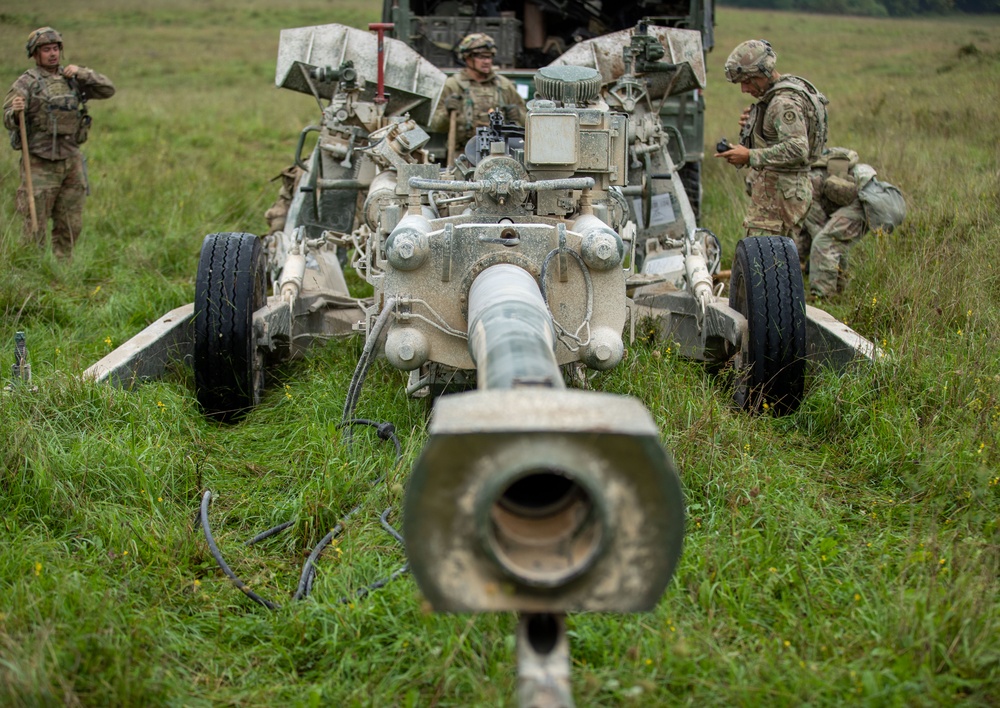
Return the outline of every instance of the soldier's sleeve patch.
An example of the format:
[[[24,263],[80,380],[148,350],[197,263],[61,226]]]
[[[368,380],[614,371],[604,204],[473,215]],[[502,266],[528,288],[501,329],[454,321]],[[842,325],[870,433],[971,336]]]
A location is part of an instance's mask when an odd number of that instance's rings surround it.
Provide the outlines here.
[[[782,118],[783,122],[788,124],[792,124],[796,121],[797,117],[795,112],[791,110],[787,110],[783,113]]]

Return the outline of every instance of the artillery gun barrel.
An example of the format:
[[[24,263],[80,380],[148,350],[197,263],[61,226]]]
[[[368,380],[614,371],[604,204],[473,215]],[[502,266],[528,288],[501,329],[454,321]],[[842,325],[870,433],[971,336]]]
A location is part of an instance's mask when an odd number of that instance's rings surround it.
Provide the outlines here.
[[[477,390],[441,397],[435,403],[429,439],[413,469],[406,495],[403,532],[414,577],[435,611],[511,611],[548,614],[572,611],[643,611],[656,605],[680,555],[684,513],[680,482],[650,414],[638,399],[606,393],[566,389],[556,355],[556,325],[535,275],[513,263],[489,265],[473,280],[468,294],[467,345],[477,372]]]
[[[469,351],[476,365],[479,389],[507,389],[525,385],[531,385],[563,388],[563,382],[554,352],[554,328],[551,317],[534,277],[515,265],[501,264],[490,267],[478,276],[471,287],[469,297]]]

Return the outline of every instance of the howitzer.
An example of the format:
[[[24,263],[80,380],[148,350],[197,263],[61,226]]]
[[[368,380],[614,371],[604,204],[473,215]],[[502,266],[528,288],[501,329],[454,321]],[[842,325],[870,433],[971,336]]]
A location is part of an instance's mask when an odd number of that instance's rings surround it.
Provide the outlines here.
[[[602,370],[615,366],[623,356],[628,303],[624,292],[632,244],[620,236],[628,221],[619,193],[627,175],[628,120],[598,99],[599,75],[594,70],[569,66],[540,69],[523,131],[503,123],[498,111],[491,126],[479,129],[449,179],[425,177],[400,164],[396,191],[405,195],[405,215],[401,203],[381,212],[391,225],[374,230],[383,237],[369,240],[364,269],[376,290],[370,321],[391,308],[382,349],[391,365],[411,372],[410,390],[439,386],[459,375],[477,390],[438,398],[432,416],[429,440],[413,468],[404,506],[404,536],[413,574],[434,609],[451,612],[513,611],[522,613],[520,668],[522,701],[553,691],[552,705],[570,705],[568,652],[561,615],[571,611],[631,611],[652,609],[669,580],[680,553],[684,511],[679,481],[648,412],[636,399],[565,389],[561,367],[579,364]]]
[[[569,653],[562,615],[575,611],[639,611],[653,609],[672,575],[681,551],[684,511],[680,482],[651,415],[637,399],[565,388],[579,367],[608,371],[620,362],[639,316],[649,316],[689,357],[734,366],[738,374],[737,402],[751,410],[764,401],[786,411],[798,404],[806,354],[841,363],[870,354],[871,345],[820,311],[805,307],[790,240],[746,239],[737,250],[733,295],[726,301],[713,277],[722,259],[718,239],[697,225],[653,102],[705,83],[698,33],[652,27],[601,38],[602,52],[584,43],[535,75],[536,92],[523,127],[507,124],[498,110],[448,171],[429,161],[425,128],[443,84],[443,74],[394,40],[385,40],[385,86],[372,85],[375,38],[361,31],[332,25],[282,31],[276,83],[315,96],[322,109],[317,146],[308,160],[295,153],[303,171],[283,229],[262,240],[250,234],[210,234],[203,243],[194,306],[175,311],[87,371],[90,377],[130,381],[155,372],[166,358],[192,355],[197,399],[209,415],[230,421],[262,400],[264,367],[274,358],[295,356],[313,341],[360,331],[367,337],[360,372],[377,353],[409,376],[408,393],[438,395],[429,426],[430,438],[413,467],[404,502],[404,538],[413,574],[434,609],[447,612],[511,611],[523,614],[518,634],[522,701],[527,705],[548,694],[553,705],[569,705]],[[351,298],[340,266],[349,250],[352,267],[375,291],[369,300]],[[608,46],[625,58],[640,50],[650,59],[625,71]],[[345,419],[358,401],[353,384],[345,404]],[[779,283],[755,281],[761,272],[786,279]],[[671,49],[659,58],[648,37]]]

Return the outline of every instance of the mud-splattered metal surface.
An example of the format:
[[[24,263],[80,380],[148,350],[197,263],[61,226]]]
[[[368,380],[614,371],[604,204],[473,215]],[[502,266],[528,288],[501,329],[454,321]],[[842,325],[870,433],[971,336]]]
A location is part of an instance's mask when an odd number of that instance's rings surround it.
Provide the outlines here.
[[[667,72],[648,75],[650,98],[655,99],[660,98],[669,90],[669,96],[704,87],[706,83],[706,68],[701,36],[699,31],[650,26],[647,31],[660,42],[666,53],[661,61],[679,65],[676,74]],[[623,49],[629,46],[635,30],[629,29],[598,37],[574,45],[549,66],[567,65],[582,66],[597,69],[601,74],[604,83],[610,83],[625,73]]]
[[[310,80],[305,77],[309,69],[327,67],[337,69],[344,61],[353,61],[355,69],[365,81],[366,93],[374,97],[378,70],[378,41],[373,32],[333,24],[281,30],[275,77],[276,86],[311,94]],[[385,85],[390,99],[387,114],[392,115],[409,110],[414,119],[425,125],[433,112],[439,94],[446,78],[445,74],[401,41],[386,37],[384,41]],[[313,81],[313,85],[322,98],[328,99],[332,97],[333,84]]]

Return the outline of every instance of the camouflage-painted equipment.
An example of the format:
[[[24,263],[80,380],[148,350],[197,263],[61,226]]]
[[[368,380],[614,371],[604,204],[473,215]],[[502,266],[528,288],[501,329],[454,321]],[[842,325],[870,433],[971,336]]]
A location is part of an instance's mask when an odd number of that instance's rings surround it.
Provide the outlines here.
[[[700,35],[702,52],[710,52],[714,45],[714,0],[619,0],[615,2],[567,2],[563,0],[537,0],[527,3],[504,3],[504,12],[495,12],[496,4],[459,0],[455,2],[438,2],[434,0],[383,0],[382,21],[395,23],[394,36],[449,73],[464,64],[464,58],[457,59],[455,50],[468,33],[487,33],[495,42],[494,70],[514,82],[525,101],[533,97],[535,72],[568,52],[577,52],[582,43],[630,30],[642,22],[650,26],[690,30]],[[693,88],[677,92],[657,102],[657,121],[674,136],[670,144],[671,155],[685,185],[693,211],[697,216],[701,205],[701,166],[704,155],[704,130],[705,98],[702,91]],[[443,133],[432,135],[427,149],[439,160],[445,160],[447,142]],[[621,53],[616,51],[607,57],[619,65],[616,73],[621,74]],[[601,44],[590,46],[600,52]],[[664,45],[669,54],[673,47]]]
[[[15,358],[12,368],[12,377],[15,382],[22,382],[30,384],[31,378],[31,369],[27,353],[25,332],[19,330],[15,336],[15,348],[14,346]]]
[[[4,386],[4,392],[11,392],[22,387],[34,392],[38,388],[32,385],[31,367],[28,356],[25,333],[17,330],[14,340],[14,362],[12,366],[12,380]]]
[[[28,58],[33,57],[35,51],[38,47],[50,44],[58,44],[61,50],[63,44],[62,35],[54,29],[46,26],[36,29],[29,34],[25,47]]]
[[[738,404],[754,410],[766,401],[781,412],[799,404],[805,355],[845,362],[868,353],[871,345],[823,313],[806,307],[789,239],[745,239],[734,268],[735,293],[725,300],[715,279],[722,259],[718,240],[698,226],[668,149],[672,134],[658,121],[654,100],[704,84],[704,66],[697,33],[640,26],[604,45],[619,56],[605,62],[592,44],[539,71],[524,127],[506,123],[498,110],[448,171],[427,159],[428,135],[414,116],[436,101],[444,76],[418,57],[401,83],[414,99],[380,104],[365,80],[375,48],[349,28],[326,26],[284,31],[276,83],[325,99],[317,146],[308,160],[295,156],[303,172],[283,227],[263,241],[250,234],[210,234],[203,243],[194,306],[171,314],[185,325],[162,321],[87,371],[93,377],[130,381],[170,351],[193,354],[196,395],[208,414],[228,421],[260,402],[267,362],[297,354],[313,340],[360,331],[367,338],[358,371],[377,354],[408,375],[407,393],[437,397],[426,443],[407,482],[403,533],[412,574],[434,610],[446,612],[518,611],[519,697],[522,705],[570,706],[568,641],[563,616],[570,611],[642,612],[655,608],[679,560],[684,529],[684,506],[679,477],[649,411],[635,398],[566,388],[583,369],[608,370],[619,364],[640,318],[649,316],[684,355],[736,368]],[[354,270],[374,288],[370,301],[350,298],[340,266],[349,246]],[[349,193],[348,220],[323,200]],[[358,398],[352,384],[344,417]]]

